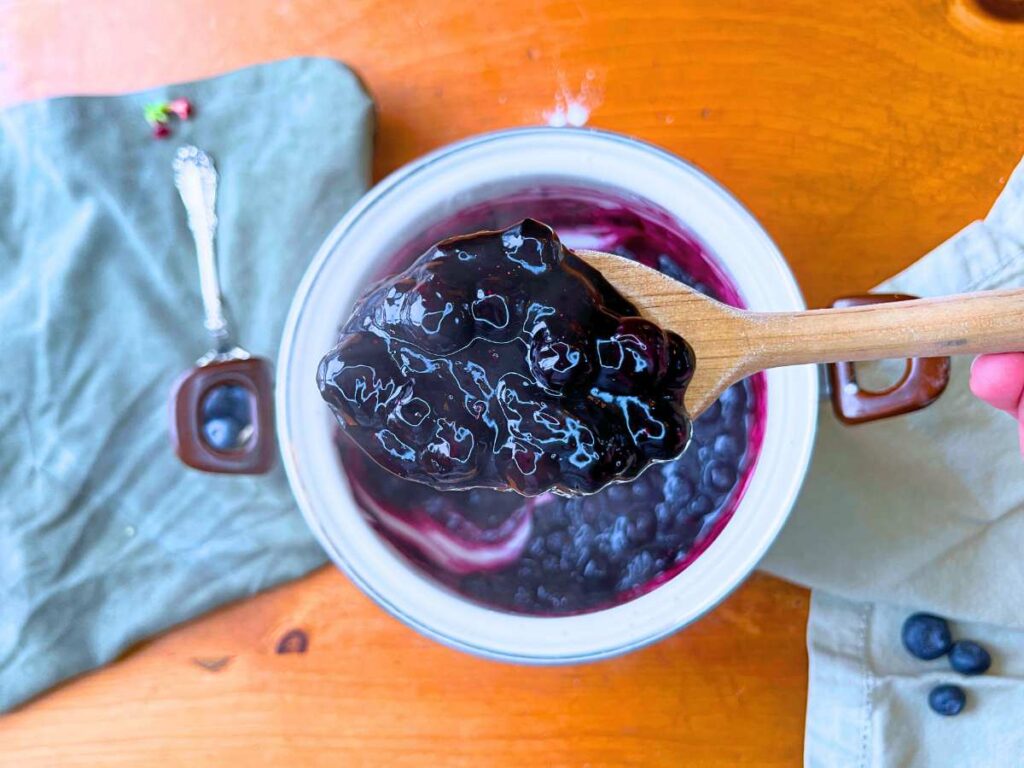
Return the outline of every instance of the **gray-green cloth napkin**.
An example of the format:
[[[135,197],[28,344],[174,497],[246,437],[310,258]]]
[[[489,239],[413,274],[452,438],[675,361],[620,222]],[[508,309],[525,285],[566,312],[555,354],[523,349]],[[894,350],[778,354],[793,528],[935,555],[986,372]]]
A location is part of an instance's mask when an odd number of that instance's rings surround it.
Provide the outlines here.
[[[273,359],[291,296],[307,263],[332,226],[368,186],[373,118],[372,102],[354,74],[338,61],[296,59],[258,66],[216,78],[117,97],[63,98],[22,105],[0,114],[0,615],[0,710],[10,708],[62,680],[108,662],[138,640],[223,604],[304,574],[325,559],[297,512],[280,467],[266,477],[233,477],[200,473],[182,466],[168,444],[168,397],[173,381],[207,349],[193,247],[172,178],[171,159],[179,144],[193,143],[210,152],[220,173],[218,247],[223,285],[241,342],[253,353]],[[155,140],[143,118],[144,104],[182,96],[194,103],[194,118],[173,123],[171,138]]]
[[[953,359],[950,386],[934,405],[909,415],[855,427],[840,426],[826,407],[822,410],[810,473],[794,512],[763,565],[772,572],[814,588],[808,630],[810,676],[805,749],[806,764],[812,768],[1019,766],[1024,762],[1024,474],[1013,419],[972,397],[968,388],[970,357]],[[1024,287],[1024,166],[1019,165],[986,218],[973,223],[878,289],[927,296],[991,289]],[[900,641],[901,623],[915,610],[930,610],[955,620],[954,636],[979,640],[993,651],[993,668],[983,677],[965,678],[953,672],[945,658],[925,663],[909,656]],[[928,709],[929,689],[940,683],[958,683],[968,692],[965,712],[954,718],[943,718]]]

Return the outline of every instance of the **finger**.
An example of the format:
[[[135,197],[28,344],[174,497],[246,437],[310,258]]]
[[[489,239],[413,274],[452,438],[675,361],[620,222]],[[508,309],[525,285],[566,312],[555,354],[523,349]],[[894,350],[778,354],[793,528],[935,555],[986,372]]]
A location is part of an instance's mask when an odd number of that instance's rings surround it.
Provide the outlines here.
[[[970,389],[978,397],[993,406],[1017,417],[1024,389],[1024,353],[1006,353],[993,355],[984,355],[977,358],[971,368],[970,381]]]

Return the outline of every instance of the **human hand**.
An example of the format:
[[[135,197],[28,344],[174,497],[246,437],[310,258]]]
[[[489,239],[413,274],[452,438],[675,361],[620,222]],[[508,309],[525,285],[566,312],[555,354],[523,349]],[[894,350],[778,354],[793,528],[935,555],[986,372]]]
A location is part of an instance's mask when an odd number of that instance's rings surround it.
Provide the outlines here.
[[[970,375],[970,390],[978,397],[993,406],[1008,413],[1018,420],[1019,439],[1022,453],[1024,453],[1024,397],[1024,352],[980,356],[973,363]]]

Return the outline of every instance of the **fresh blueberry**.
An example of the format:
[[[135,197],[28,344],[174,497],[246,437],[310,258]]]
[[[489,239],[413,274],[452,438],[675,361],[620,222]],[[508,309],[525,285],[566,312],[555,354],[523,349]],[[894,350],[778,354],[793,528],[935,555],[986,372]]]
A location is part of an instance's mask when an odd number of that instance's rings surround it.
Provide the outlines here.
[[[216,450],[229,451],[238,449],[241,445],[241,434],[243,427],[238,421],[230,417],[211,418],[203,423],[203,434],[208,444]]]
[[[964,708],[966,701],[966,695],[963,689],[958,686],[950,684],[943,684],[932,689],[928,696],[929,705],[934,712],[944,716],[954,716],[959,714]]]
[[[954,643],[949,653],[949,661],[954,670],[965,675],[977,675],[982,674],[988,670],[991,664],[991,657],[988,651],[976,642],[969,640],[961,640]]]
[[[902,641],[907,650],[914,656],[923,660],[933,660],[949,652],[952,642],[950,630],[946,620],[940,617],[925,613],[915,613],[905,620],[902,630]]]

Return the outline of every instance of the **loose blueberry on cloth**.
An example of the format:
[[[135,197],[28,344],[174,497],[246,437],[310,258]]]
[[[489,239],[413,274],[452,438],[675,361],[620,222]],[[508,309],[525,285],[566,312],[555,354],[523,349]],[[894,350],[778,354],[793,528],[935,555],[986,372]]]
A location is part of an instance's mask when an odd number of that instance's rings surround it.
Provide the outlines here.
[[[967,386],[970,358],[953,357],[950,386],[936,403],[917,413],[851,428],[838,425],[827,405],[823,406],[809,475],[795,509],[764,564],[769,571],[814,588],[808,630],[810,673],[804,761],[811,768],[840,766],[913,767],[1019,765],[1024,749],[1024,544],[1024,476],[1013,419],[973,398]],[[1024,167],[1016,168],[987,216],[969,226],[877,290],[936,297],[974,290],[1024,287]],[[984,676],[959,677],[944,657],[925,663],[907,654],[899,637],[905,618],[917,610],[950,618],[953,637],[975,638],[991,651],[993,666]],[[956,718],[937,717],[927,704],[931,689],[954,682],[967,690],[968,705]]]
[[[959,640],[953,643],[953,634],[947,621],[942,617],[920,612],[907,617],[902,627],[902,639],[904,647],[913,656],[924,661],[932,661],[945,656],[954,671],[966,676],[975,676],[985,673],[991,665],[991,655],[981,644],[971,640]],[[946,716],[957,716],[963,709],[966,699],[965,691],[957,685],[943,684],[933,689],[929,694],[929,705],[936,713]]]
[[[944,684],[935,687],[929,694],[928,703],[932,710],[943,716],[956,716],[963,710],[966,703],[966,693],[962,688],[954,684]]]
[[[953,669],[961,674],[971,676],[983,674],[990,668],[992,661],[989,652],[980,644],[971,640],[960,640],[953,644],[949,652],[949,661]]]
[[[932,660],[940,657],[948,653],[952,645],[952,636],[947,622],[943,618],[924,613],[916,613],[908,618],[902,627],[902,641],[907,650],[917,658],[924,660]]]
[[[195,256],[171,174],[171,159],[179,143],[194,143],[211,152],[221,173],[218,247],[222,282],[241,336],[255,354],[274,356],[290,298],[309,259],[332,226],[368,186],[373,105],[356,77],[337,61],[297,58],[251,68],[213,79],[118,97],[57,99],[16,106],[0,115],[0,346],[5,371],[0,386],[0,710],[9,708],[66,678],[107,663],[140,639],[228,602],[301,575],[323,562],[323,555],[296,510],[282,471],[259,477],[209,475],[185,468],[174,456],[168,440],[168,396],[174,378],[206,348]],[[184,97],[197,106],[195,118],[177,123],[172,141],[157,142],[141,117],[144,104]]]

